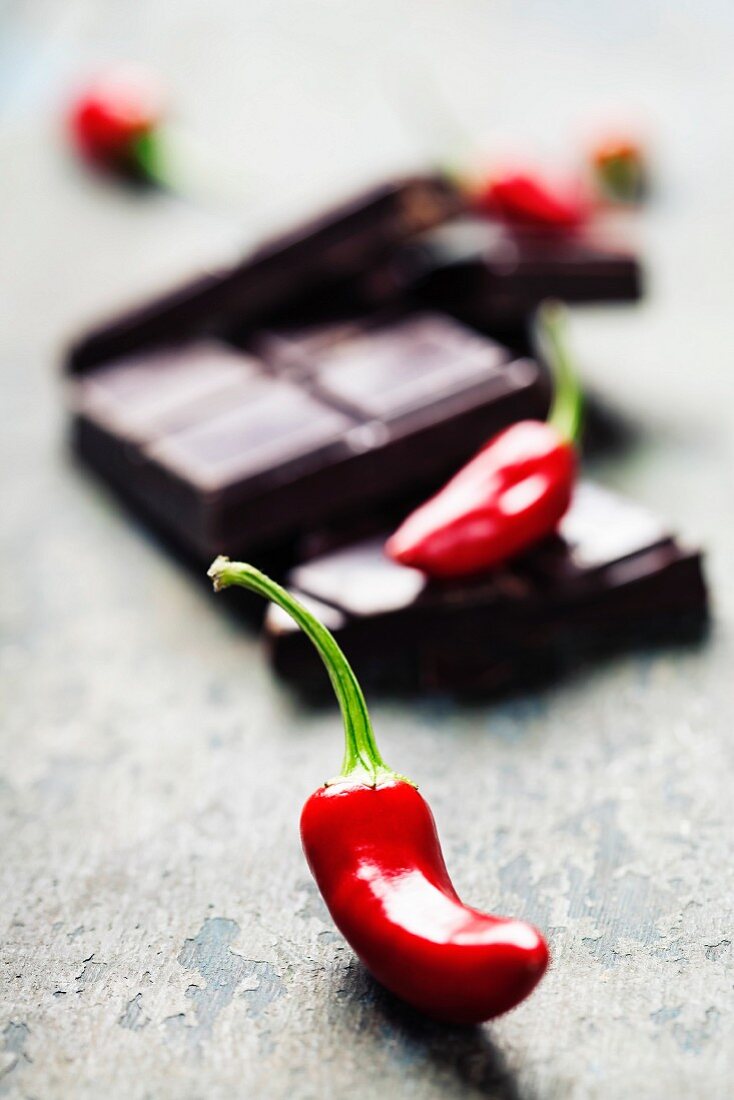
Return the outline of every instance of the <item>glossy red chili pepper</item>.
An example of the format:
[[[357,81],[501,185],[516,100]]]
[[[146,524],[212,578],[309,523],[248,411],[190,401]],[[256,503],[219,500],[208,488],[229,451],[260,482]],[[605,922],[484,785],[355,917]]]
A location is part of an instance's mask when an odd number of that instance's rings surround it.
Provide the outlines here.
[[[553,187],[538,176],[522,172],[510,172],[490,179],[475,192],[475,205],[480,212],[497,217],[519,227],[569,231],[580,227],[588,218],[590,212],[588,204],[579,189]]]
[[[387,767],[377,747],[364,698],[349,664],[331,634],[293,596],[251,566],[219,557],[208,571],[217,590],[235,584],[259,592],[288,612],[314,643],[330,675],[342,711],[345,733],[345,757],[340,775],[316,791],[307,801],[301,816],[301,837],[306,858],[335,923],[371,973],[397,996],[432,1017],[456,1023],[478,1023],[509,1010],[530,993],[544,973],[548,960],[548,949],[538,930],[524,922],[482,913],[461,903],[448,875],[430,809],[413,784]]]
[[[396,561],[442,579],[482,572],[506,561],[554,531],[570,503],[575,476],[576,463],[574,445],[580,422],[581,397],[559,334],[560,307],[548,303],[540,309],[539,333],[545,344],[546,357],[552,365],[555,382],[554,404],[547,422],[521,421],[503,431],[488,443],[441,491],[411,514],[386,543],[386,552]]]
[[[74,144],[82,156],[96,167],[125,174],[137,173],[145,176],[151,140],[162,120],[163,112],[161,95],[154,81],[144,74],[132,69],[112,70],[95,81],[73,102],[69,115],[69,129]]]

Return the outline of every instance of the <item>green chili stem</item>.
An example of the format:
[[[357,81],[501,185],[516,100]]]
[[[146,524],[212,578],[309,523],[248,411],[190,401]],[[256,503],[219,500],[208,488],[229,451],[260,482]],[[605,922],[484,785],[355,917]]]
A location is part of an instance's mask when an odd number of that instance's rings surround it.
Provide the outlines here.
[[[397,778],[396,773],[385,764],[377,745],[364,696],[355,675],[342,651],[329,630],[290,593],[251,565],[232,561],[220,555],[208,570],[216,591],[235,585],[254,591],[280,606],[304,632],[314,645],[327,670],[339,704],[344,724],[345,752],[340,779],[360,778],[374,785],[380,779]]]
[[[550,368],[553,380],[554,390],[548,421],[568,443],[574,444],[578,441],[582,424],[583,401],[581,389],[565,339],[566,311],[560,303],[548,300],[539,306],[536,334],[540,349]]]
[[[152,184],[165,189],[174,190],[173,182],[170,177],[169,168],[163,142],[159,131],[155,129],[140,134],[133,143],[133,156],[136,169],[147,183]]]

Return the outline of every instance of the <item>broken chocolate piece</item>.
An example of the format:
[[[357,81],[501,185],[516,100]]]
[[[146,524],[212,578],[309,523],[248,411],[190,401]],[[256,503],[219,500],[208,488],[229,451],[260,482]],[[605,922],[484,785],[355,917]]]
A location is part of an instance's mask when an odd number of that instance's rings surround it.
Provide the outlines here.
[[[328,609],[330,628],[365,682],[380,691],[436,690],[451,693],[486,693],[523,685],[575,665],[592,653],[700,632],[706,617],[707,599],[700,554],[679,544],[647,510],[597,486],[581,483],[559,533],[508,566],[474,579],[439,583],[387,559],[383,551],[385,534],[330,551],[293,569],[287,582],[297,595],[311,600],[319,614]],[[274,668],[308,694],[320,694],[324,672],[307,640],[281,612],[270,607],[264,625]]]

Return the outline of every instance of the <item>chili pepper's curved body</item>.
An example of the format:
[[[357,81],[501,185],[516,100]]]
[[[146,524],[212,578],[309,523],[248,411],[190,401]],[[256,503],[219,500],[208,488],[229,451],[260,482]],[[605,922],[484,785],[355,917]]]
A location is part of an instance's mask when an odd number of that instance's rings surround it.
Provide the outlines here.
[[[480,212],[501,218],[510,224],[522,228],[567,231],[578,229],[589,217],[589,206],[579,191],[574,191],[570,186],[565,190],[554,188],[537,176],[521,172],[511,172],[489,180],[475,195],[475,204]]]
[[[538,337],[554,378],[554,397],[548,421],[519,421],[496,436],[434,496],[410,515],[386,543],[386,552],[400,564],[417,568],[436,578],[465,576],[493,568],[533,545],[554,531],[570,504],[576,469],[574,444],[579,432],[581,416],[581,394],[560,334],[561,312],[558,306],[547,301],[539,308]]]
[[[502,563],[552,532],[570,504],[575,472],[575,450],[552,425],[538,421],[523,421],[511,426],[498,435],[437,494],[409,516],[386,544],[388,554],[403,565],[415,567],[435,577],[452,577],[477,573]]]
[[[370,786],[346,780],[321,788],[306,802],[301,819],[301,836],[307,860],[336,925],[375,978],[402,999],[434,1018],[464,1024],[481,1022],[513,1008],[534,989],[547,967],[548,951],[540,932],[526,923],[483,914],[462,904],[448,876],[430,808],[414,786],[402,780],[389,780]]]

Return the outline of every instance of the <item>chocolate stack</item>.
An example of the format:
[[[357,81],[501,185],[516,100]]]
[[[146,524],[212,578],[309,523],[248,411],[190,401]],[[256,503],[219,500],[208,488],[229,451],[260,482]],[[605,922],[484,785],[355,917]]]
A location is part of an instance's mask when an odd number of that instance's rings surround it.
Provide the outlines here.
[[[663,633],[703,619],[706,603],[698,553],[682,549],[655,521],[598,489],[581,486],[560,534],[512,566],[468,583],[430,584],[417,572],[389,563],[382,553],[385,531],[448,478],[495,432],[521,418],[543,418],[549,403],[548,373],[533,355],[525,337],[533,310],[548,295],[575,301],[632,301],[640,295],[640,268],[634,256],[584,236],[519,232],[467,216],[459,193],[441,177],[403,179],[381,187],[264,246],[226,270],[195,280],[84,335],[67,357],[75,452],[166,537],[202,566],[218,553],[252,560],[266,569],[296,562],[289,583],[324,616],[368,680],[385,688],[487,691],[558,666],[577,648],[635,636],[654,621]],[[281,673],[308,688],[323,676],[304,639],[272,610],[265,621],[275,664]]]

